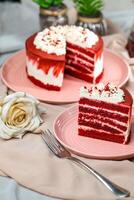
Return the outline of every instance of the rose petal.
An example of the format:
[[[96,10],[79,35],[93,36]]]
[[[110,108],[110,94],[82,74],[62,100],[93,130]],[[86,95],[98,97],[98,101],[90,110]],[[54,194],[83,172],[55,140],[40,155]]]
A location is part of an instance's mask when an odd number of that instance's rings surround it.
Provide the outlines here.
[[[19,138],[24,134],[25,130],[30,130],[32,131],[39,127],[40,123],[42,122],[38,112],[38,107],[39,101],[30,95],[25,94],[27,93],[20,92],[19,92],[6,96],[3,101],[3,105],[1,105],[0,120],[0,137],[5,138],[3,139],[8,139],[12,137]]]

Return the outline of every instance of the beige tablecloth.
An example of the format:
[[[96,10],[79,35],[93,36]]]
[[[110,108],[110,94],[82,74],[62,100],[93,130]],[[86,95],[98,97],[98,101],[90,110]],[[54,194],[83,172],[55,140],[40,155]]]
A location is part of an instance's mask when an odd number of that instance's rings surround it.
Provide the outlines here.
[[[11,177],[21,184],[31,189],[40,193],[64,199],[79,200],[96,200],[100,199],[105,200],[113,200],[117,199],[114,195],[103,186],[92,174],[88,174],[83,170],[70,161],[65,159],[60,159],[54,156],[48,149],[42,140],[40,135],[34,134],[28,134],[22,139],[14,139],[7,141],[0,139],[0,165],[1,175],[6,175]],[[88,164],[89,164],[95,169],[110,179],[114,182],[127,189],[132,193],[130,199],[134,199],[134,163],[129,160],[116,161],[110,160],[100,160],[80,158]],[[47,109],[47,113],[45,117],[45,122],[43,125],[44,129],[48,128],[52,129],[53,121],[57,115],[71,105],[52,105],[44,103],[42,105]],[[133,94],[133,75],[134,74],[130,73],[130,79],[127,86]],[[0,88],[1,96],[6,94],[7,88],[0,81]],[[108,47],[113,48],[112,43],[109,43],[110,39],[109,37],[106,44]],[[115,44],[115,48],[117,48],[116,43]],[[132,129],[132,134],[134,131]]]

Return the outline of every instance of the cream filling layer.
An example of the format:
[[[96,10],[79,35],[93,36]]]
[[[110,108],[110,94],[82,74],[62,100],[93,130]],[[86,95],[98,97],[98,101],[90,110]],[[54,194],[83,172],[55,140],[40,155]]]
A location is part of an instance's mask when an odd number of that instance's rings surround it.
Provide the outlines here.
[[[103,67],[104,69],[103,64],[103,54],[95,61],[94,66],[94,70],[93,74],[95,79],[103,72]]]
[[[99,118],[99,116],[105,118],[106,120],[109,119],[111,120],[118,125],[118,124],[126,127],[127,125],[127,123],[122,122],[115,119],[110,118],[101,116],[102,115],[97,115]],[[85,116],[83,115],[88,115],[88,117],[92,116],[94,116],[89,114],[91,113],[78,112],[82,115],[84,116],[80,117],[83,119],[81,120],[89,121],[89,119],[85,119]]]
[[[100,124],[103,125],[101,126],[106,125],[111,128],[117,129],[117,130],[122,132],[124,131],[119,128],[115,126],[111,125],[110,124],[105,122],[101,122],[101,120],[95,119],[94,122],[102,123]],[[91,120],[85,119],[84,120],[85,122],[89,122]],[[129,124],[125,124],[125,126],[127,125]],[[92,119],[92,121],[93,121],[93,120]],[[120,126],[120,123],[119,124]]]
[[[116,114],[120,114],[122,116],[128,116],[128,114],[125,114],[118,111],[109,110],[104,108],[103,109],[98,107],[86,105],[80,104],[78,105],[85,108],[92,108],[96,110],[100,109],[104,111],[108,111],[110,114],[114,114],[112,113]]]
[[[76,50],[74,50],[70,48],[67,47],[67,51],[68,50],[76,54],[77,52],[78,55],[82,55],[82,56],[90,61],[94,61],[94,65],[92,64],[94,67],[94,71],[93,74],[95,80],[103,71],[104,66],[103,65],[103,52],[102,54],[95,62],[93,57],[93,60],[92,58],[88,56],[83,53]],[[79,58],[76,59],[74,56],[74,61],[79,60],[77,61],[81,61],[81,59]],[[82,59],[83,64],[86,63],[84,64],[88,64],[88,61],[84,61],[84,63]]]
[[[93,69],[94,68],[94,64],[90,63],[87,61],[83,59],[78,57],[79,56],[75,56],[69,55],[67,59],[67,60],[70,59],[71,59],[71,61],[77,64],[79,62],[86,65],[84,66],[88,68],[89,67]]]
[[[117,135],[123,135],[125,139],[124,144],[126,142],[128,137],[130,133],[130,126],[131,128],[130,124],[129,122],[127,130],[124,132],[121,133],[123,134],[117,134],[108,132],[101,129],[97,129],[98,132],[102,132],[102,131],[108,134]],[[86,131],[91,130],[97,130],[95,128],[91,128],[83,125],[78,125],[78,129],[82,129]]]
[[[67,50],[71,51],[72,53],[80,55],[85,58],[89,60],[90,61],[94,61],[94,58],[92,58],[89,56],[75,49],[74,49],[67,47]]]
[[[87,63],[88,62],[83,62],[84,61],[80,59],[76,59],[73,61],[72,59],[68,59],[67,63],[71,65],[71,63],[72,63],[76,65],[80,62],[80,65],[82,63],[83,65]],[[86,66],[82,67],[85,68],[88,72],[89,73],[93,73],[93,67],[91,71],[91,68],[90,68]],[[77,65],[76,68],[74,67],[76,69],[77,69]],[[80,69],[79,71],[81,71]]]
[[[53,68],[55,67],[50,68],[49,72],[47,73],[49,74],[45,74],[43,70],[39,69],[38,68],[38,62],[35,62],[31,60],[33,59],[29,59],[27,56],[26,63],[27,67],[27,71],[28,75],[32,76],[43,83],[44,84],[46,85],[47,84],[61,87],[62,86],[63,78],[63,74],[61,71],[57,77],[56,78],[53,74]]]
[[[68,63],[65,68],[69,69],[73,71],[75,71],[79,73],[85,74],[85,72],[83,72],[78,69],[74,68],[74,67],[69,65]],[[86,73],[86,76],[91,77],[92,77],[94,76],[90,73]]]

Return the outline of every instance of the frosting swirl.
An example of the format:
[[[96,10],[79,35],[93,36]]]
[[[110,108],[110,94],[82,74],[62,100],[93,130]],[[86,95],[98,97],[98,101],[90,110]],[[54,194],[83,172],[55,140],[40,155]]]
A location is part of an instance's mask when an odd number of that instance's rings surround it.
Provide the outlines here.
[[[52,26],[49,28],[47,28],[37,34],[34,40],[34,45],[35,45],[37,49],[41,49],[41,50],[50,54],[54,53],[57,55],[65,55],[66,53],[66,41],[82,47],[85,48],[90,48],[94,45],[95,45],[98,40],[99,40],[97,35],[93,32],[86,28],[85,28],[78,26],[72,25],[74,26],[69,26],[65,25],[67,26]]]
[[[65,36],[63,32],[62,33],[57,31],[59,29],[55,27],[50,27],[49,29],[47,28],[37,34],[34,40],[34,45],[35,45],[37,49],[41,49],[43,51],[48,53],[49,54],[55,53],[57,55],[65,55],[66,51],[66,45]]]
[[[82,87],[80,90],[80,97],[84,97],[92,99],[104,101],[112,103],[117,103],[124,102],[124,91],[118,87],[117,87],[114,85],[113,84],[109,83],[105,85],[102,83],[98,83],[100,84],[94,85],[89,89],[86,87]]]
[[[17,138],[21,138],[24,134],[25,131],[28,130],[32,131],[36,129],[40,124],[42,121],[39,114],[38,109],[39,102],[37,99],[30,95],[23,92],[16,92],[5,97],[1,103],[0,106],[0,137],[4,139]]]

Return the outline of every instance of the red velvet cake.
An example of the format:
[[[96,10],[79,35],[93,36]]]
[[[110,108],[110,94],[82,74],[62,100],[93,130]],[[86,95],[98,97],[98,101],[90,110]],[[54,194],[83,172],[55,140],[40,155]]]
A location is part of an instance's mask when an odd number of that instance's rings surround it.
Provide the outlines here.
[[[63,83],[64,70],[71,75],[81,79],[92,83],[95,82],[95,83],[99,81],[102,75],[103,71],[103,42],[101,38],[91,31],[87,29],[81,27],[73,26],[59,26],[55,27],[46,28],[41,32],[34,35],[27,39],[26,44],[26,57],[27,55],[26,64],[27,74],[30,80],[39,86],[52,90],[60,90]]]
[[[133,103],[132,97],[129,92],[125,89],[121,89],[110,84],[104,85],[100,83],[100,84],[93,86],[89,89],[85,87],[81,88],[80,95],[79,105],[78,128],[79,135],[99,139],[125,144],[129,141],[130,133],[130,123],[131,117],[132,101]]]

